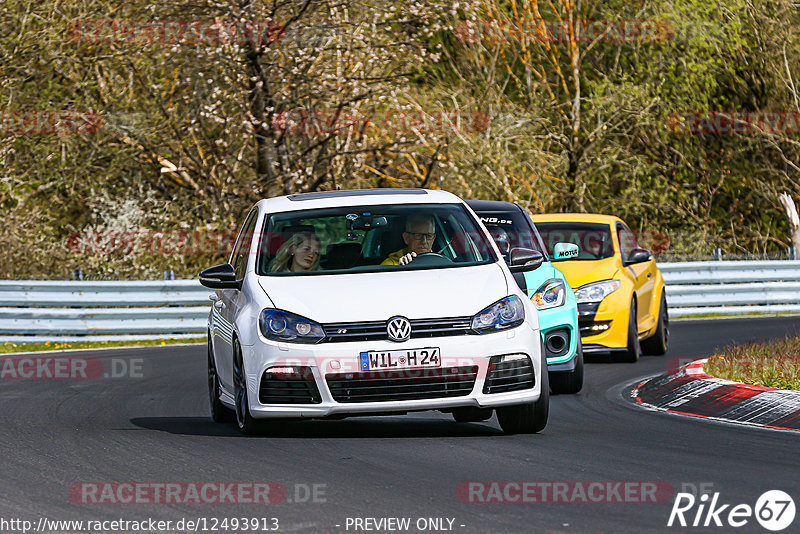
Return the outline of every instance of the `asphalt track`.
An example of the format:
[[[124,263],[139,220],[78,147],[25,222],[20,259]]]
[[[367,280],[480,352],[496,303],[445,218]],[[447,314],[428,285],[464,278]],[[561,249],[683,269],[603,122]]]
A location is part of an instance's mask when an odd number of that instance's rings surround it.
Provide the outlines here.
[[[724,424],[643,410],[628,400],[629,386],[639,378],[662,372],[672,357],[699,358],[732,341],[775,338],[800,331],[799,317],[672,322],[672,344],[667,357],[644,357],[636,364],[598,362],[587,365],[585,389],[578,395],[552,397],[549,426],[539,435],[503,436],[494,418],[486,423],[456,424],[447,415],[431,412],[395,417],[295,423],[276,436],[252,438],[241,437],[232,426],[212,424],[207,411],[205,346],[161,347],[82,353],[95,359],[143,360],[142,377],[101,378],[93,380],[0,380],[0,519],[101,519],[277,517],[281,532],[356,532],[346,518],[410,517],[413,525],[418,518],[452,518],[454,532],[728,532],[734,529],[666,528],[672,500],[660,503],[472,503],[459,501],[455,490],[463,481],[653,481],[669,483],[676,492],[687,483],[720,492],[720,502],[753,504],[763,491],[782,488],[800,505],[800,434]],[[263,505],[217,504],[84,504],[70,500],[70,486],[83,482],[270,481],[285,485],[294,501],[295,485],[324,484],[324,493],[314,502]],[[738,532],[767,532],[752,520]],[[786,532],[797,531],[800,518]]]

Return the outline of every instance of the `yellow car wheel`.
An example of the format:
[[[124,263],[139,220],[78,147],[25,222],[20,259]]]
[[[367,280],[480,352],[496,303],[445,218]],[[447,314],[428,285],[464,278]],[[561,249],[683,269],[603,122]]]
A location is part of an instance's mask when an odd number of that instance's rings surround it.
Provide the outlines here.
[[[629,309],[628,333],[627,340],[627,350],[624,356],[624,361],[633,363],[639,360],[641,352],[641,348],[638,337],[637,316],[637,304],[635,298],[632,298]]]
[[[653,355],[663,355],[667,352],[669,337],[669,324],[667,303],[665,295],[662,294],[658,316],[658,321],[656,330],[653,336],[641,342],[642,351],[646,354]]]

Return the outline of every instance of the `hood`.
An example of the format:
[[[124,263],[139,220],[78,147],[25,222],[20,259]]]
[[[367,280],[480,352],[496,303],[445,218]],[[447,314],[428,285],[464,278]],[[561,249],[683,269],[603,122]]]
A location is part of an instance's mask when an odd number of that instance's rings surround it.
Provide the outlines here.
[[[600,260],[561,261],[554,264],[554,267],[560,270],[564,275],[567,281],[572,288],[576,290],[580,287],[589,283],[614,278],[619,269],[616,256]]]
[[[496,263],[479,266],[425,270],[287,277],[283,276],[260,276],[259,283],[277,308],[299,314],[320,323],[386,320],[398,314],[411,319],[470,316],[509,294],[503,269]]]

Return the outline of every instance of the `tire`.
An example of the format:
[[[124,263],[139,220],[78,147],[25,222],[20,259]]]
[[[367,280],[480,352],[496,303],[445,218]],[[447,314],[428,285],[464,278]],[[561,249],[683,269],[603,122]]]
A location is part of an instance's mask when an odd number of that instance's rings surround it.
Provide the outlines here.
[[[584,361],[581,341],[578,337],[578,342],[576,358],[576,366],[572,371],[562,372],[554,372],[550,377],[550,389],[555,394],[576,394],[582,389],[584,376]]]
[[[452,415],[455,421],[460,423],[475,422],[479,422],[487,420],[491,418],[494,412],[494,410],[490,408],[481,408],[470,407],[466,408],[460,408],[453,410]]]
[[[546,427],[549,413],[549,381],[546,363],[543,358],[541,370],[541,391],[540,398],[533,403],[496,408],[498,420],[502,429],[506,434],[529,433],[538,433]]]
[[[242,351],[238,341],[234,339],[233,348],[233,376],[236,408],[235,413],[237,426],[242,433],[246,435],[256,435],[260,433],[261,427],[260,423],[251,416],[249,409],[249,403],[244,371]]]
[[[634,363],[639,360],[641,353],[641,348],[638,336],[637,309],[637,304],[635,298],[632,297],[629,312],[629,314],[627,348],[623,358],[627,362]]]
[[[641,342],[642,351],[646,354],[653,355],[663,355],[668,351],[669,335],[669,323],[668,310],[665,293],[662,294],[659,311],[657,328],[653,336]]]
[[[212,420],[216,423],[229,423],[234,421],[235,417],[235,412],[223,404],[220,400],[220,386],[215,364],[211,338],[209,333],[208,344],[208,387],[210,406]]]

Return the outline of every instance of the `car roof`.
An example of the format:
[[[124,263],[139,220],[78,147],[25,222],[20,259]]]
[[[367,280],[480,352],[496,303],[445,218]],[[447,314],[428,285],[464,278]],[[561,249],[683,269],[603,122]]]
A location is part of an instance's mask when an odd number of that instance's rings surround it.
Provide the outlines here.
[[[463,202],[457,195],[441,190],[388,188],[384,189],[374,189],[324,191],[289,195],[260,200],[257,205],[261,209],[269,213],[273,213],[332,207],[393,204],[450,204]]]
[[[532,214],[531,217],[534,222],[581,222],[590,223],[613,224],[624,221],[615,216],[602,214],[580,213],[551,213],[549,214]]]
[[[466,203],[475,211],[519,211],[519,206],[514,203],[502,201],[480,200],[467,200]]]

